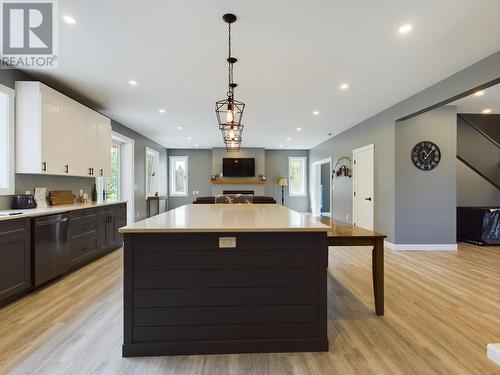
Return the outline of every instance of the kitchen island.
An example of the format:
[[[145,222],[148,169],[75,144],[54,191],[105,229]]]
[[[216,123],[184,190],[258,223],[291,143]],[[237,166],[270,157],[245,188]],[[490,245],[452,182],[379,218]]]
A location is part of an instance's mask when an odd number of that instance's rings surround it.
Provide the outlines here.
[[[330,228],[309,215],[301,214],[279,205],[236,205],[211,204],[184,206],[119,229],[124,235],[124,333],[123,356],[134,356],[266,352],[328,351],[327,322],[327,232]]]

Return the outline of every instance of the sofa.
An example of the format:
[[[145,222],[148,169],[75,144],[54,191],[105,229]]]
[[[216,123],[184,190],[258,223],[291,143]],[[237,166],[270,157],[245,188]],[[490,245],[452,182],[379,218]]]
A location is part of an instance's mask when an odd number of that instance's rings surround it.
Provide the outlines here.
[[[457,207],[457,241],[461,241],[481,245],[500,245],[500,207]]]
[[[239,200],[234,201],[230,199],[226,199],[223,197],[229,197],[229,195],[225,196],[217,196],[198,197],[192,204],[211,204],[217,203],[227,204],[228,203],[248,203],[250,202],[237,201]],[[251,196],[252,198],[251,200],[253,204],[277,204],[276,200],[272,197],[268,196]]]

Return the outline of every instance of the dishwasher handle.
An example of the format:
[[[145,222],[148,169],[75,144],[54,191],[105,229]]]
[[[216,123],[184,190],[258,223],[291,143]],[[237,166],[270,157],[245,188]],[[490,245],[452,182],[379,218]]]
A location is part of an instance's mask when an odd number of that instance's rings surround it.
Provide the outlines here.
[[[54,224],[67,222],[68,221],[68,217],[62,217],[62,218],[46,220],[42,221],[43,220],[37,220],[36,225],[38,226],[42,226]]]

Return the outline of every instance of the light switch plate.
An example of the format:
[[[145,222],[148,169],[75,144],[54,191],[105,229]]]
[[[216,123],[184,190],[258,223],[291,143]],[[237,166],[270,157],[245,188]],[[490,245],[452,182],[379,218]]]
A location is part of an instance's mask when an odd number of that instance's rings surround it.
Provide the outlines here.
[[[236,237],[219,237],[219,248],[236,248]]]

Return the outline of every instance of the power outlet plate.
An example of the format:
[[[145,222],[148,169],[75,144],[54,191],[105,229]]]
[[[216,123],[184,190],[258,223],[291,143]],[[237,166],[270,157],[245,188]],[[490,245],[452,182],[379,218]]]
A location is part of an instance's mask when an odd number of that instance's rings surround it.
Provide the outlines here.
[[[219,248],[236,248],[236,237],[219,237]]]

